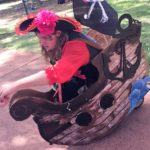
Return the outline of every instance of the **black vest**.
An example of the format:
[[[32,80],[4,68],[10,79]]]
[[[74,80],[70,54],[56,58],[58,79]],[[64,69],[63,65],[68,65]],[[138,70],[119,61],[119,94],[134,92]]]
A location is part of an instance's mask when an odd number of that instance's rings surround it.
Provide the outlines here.
[[[69,41],[76,40],[80,40],[84,42],[86,44],[90,54],[90,60],[88,64],[81,67],[78,69],[80,70],[82,75],[85,75],[86,79],[82,79],[78,77],[73,76],[71,80],[62,84],[62,92],[63,102],[65,102],[77,96],[78,95],[78,91],[82,86],[86,85],[87,87],[89,86],[97,80],[99,76],[99,74],[96,68],[92,65],[91,60],[101,51],[95,48],[96,47],[91,46],[92,44],[96,45],[96,41],[92,38],[79,32],[71,32],[69,35]]]
[[[100,51],[101,50],[99,50],[93,46],[92,47],[92,43],[94,45],[98,45],[98,43],[92,38],[91,37],[84,34],[80,32],[76,32],[74,31],[70,33],[69,36],[69,41],[75,40],[78,39],[84,42],[85,42],[86,46],[87,45],[90,55],[90,60],[94,58]]]

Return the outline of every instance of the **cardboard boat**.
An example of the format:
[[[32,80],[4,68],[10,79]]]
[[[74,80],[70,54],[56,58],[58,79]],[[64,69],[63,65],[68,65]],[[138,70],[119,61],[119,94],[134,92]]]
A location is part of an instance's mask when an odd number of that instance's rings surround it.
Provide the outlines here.
[[[93,37],[96,41],[100,43],[101,51],[99,54],[92,59],[92,63],[97,69],[99,73],[99,77],[97,81],[93,85],[88,88],[84,90],[76,97],[65,103],[61,104],[53,103],[48,100],[52,93],[48,92],[44,93],[28,89],[19,91],[13,96],[10,105],[10,113],[13,118],[18,121],[22,121],[26,119],[32,115],[34,120],[37,124],[41,135],[44,139],[50,143],[74,145],[85,144],[89,143],[96,139],[101,138],[107,135],[127,116],[128,116],[130,108],[129,96],[133,82],[146,76],[148,72],[148,66],[147,62],[142,45],[140,40],[141,28],[141,24],[139,21],[132,19],[127,28],[123,29],[120,26],[120,32],[114,37],[109,36],[105,35],[91,29],[88,33],[89,36]],[[123,19],[124,18],[128,17],[131,19],[129,15],[124,15]],[[139,107],[143,101],[136,106]]]

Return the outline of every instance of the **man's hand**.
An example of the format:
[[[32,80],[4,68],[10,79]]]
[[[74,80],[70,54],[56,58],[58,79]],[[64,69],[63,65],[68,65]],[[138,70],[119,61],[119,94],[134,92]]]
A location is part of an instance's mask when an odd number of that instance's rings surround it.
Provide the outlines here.
[[[15,91],[15,89],[12,83],[8,83],[3,85],[0,87],[0,106],[3,107],[7,105],[9,101],[11,96]]]

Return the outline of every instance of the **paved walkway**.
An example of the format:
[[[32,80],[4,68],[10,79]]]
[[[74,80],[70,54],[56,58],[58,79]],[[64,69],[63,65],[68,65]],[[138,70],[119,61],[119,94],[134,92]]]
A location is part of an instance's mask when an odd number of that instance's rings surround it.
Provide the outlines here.
[[[72,147],[65,146],[53,145],[51,146],[42,139],[39,134],[35,124],[32,120],[32,117],[22,122],[17,122],[13,120],[10,116],[8,111],[8,107],[0,108],[0,150],[68,150],[80,150],[84,149],[89,150],[150,150],[150,141],[149,143],[150,136],[150,101],[147,97],[145,101],[140,109],[136,111],[127,118],[112,134],[101,140],[95,142],[89,145],[81,146],[70,146]],[[14,51],[6,51],[0,50],[0,83],[9,82],[38,71],[39,70],[43,69],[46,65],[40,56],[40,54],[26,53],[21,53]]]
[[[60,150],[58,149],[65,150],[67,146],[59,146],[57,145],[51,146],[43,140],[40,136],[36,127],[36,124],[32,121],[32,117],[22,122],[17,122],[10,117],[8,107],[5,108],[0,108],[0,150],[48,150],[55,149]],[[44,68],[46,65],[44,61],[40,56],[40,54],[28,53],[20,53],[16,51],[4,51],[0,49],[0,84],[7,82],[9,82],[17,79],[31,74],[36,72]],[[41,90],[46,90],[47,87],[43,87]],[[40,88],[38,87],[35,89],[40,90]]]

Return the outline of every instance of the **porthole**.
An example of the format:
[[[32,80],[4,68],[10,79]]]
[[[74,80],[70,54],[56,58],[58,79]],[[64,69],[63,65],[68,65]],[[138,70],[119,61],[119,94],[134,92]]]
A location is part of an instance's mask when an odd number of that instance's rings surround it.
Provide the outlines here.
[[[100,100],[100,107],[104,109],[110,108],[114,103],[114,96],[112,94],[108,93],[108,94],[103,95]]]
[[[80,126],[88,126],[92,121],[92,117],[90,113],[88,112],[81,112],[83,113],[79,113],[76,118],[76,123]]]

